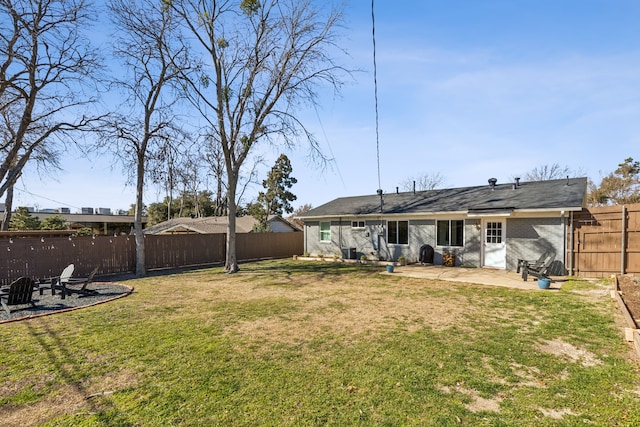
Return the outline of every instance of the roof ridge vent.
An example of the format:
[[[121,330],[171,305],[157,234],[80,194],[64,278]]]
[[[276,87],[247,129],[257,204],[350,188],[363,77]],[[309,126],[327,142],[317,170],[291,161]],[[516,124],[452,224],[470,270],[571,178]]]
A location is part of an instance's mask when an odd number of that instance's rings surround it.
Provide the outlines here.
[[[490,185],[492,190],[494,190],[497,182],[497,179],[495,178],[490,178],[488,181]]]

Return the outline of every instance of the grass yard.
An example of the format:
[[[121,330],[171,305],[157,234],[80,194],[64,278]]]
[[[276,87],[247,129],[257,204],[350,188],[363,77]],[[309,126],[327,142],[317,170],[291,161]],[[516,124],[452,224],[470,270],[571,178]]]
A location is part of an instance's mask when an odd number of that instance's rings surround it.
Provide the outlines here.
[[[136,290],[129,297],[91,308],[0,326],[0,424],[7,426],[47,425],[54,426],[180,426],[399,425],[568,426],[572,425],[621,426],[640,425],[640,373],[629,345],[623,341],[615,306],[601,285],[582,282],[565,284],[560,292],[530,291],[402,277],[382,273],[384,267],[284,260],[242,264],[240,273],[226,276],[219,267],[128,281]]]

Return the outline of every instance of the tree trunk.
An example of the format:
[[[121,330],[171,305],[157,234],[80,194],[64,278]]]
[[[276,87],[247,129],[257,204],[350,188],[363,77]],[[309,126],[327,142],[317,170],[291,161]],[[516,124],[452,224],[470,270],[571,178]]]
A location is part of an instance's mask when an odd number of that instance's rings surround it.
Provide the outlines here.
[[[144,156],[139,156],[137,164],[137,175],[136,198],[136,202],[134,224],[134,230],[136,246],[136,277],[142,277],[146,275],[144,236],[142,226],[144,175]]]
[[[225,273],[235,273],[239,270],[236,253],[236,220],[237,208],[235,200],[235,196],[237,184],[237,173],[231,171],[228,175],[228,190],[227,194],[228,216],[228,223],[226,245],[226,254]]]
[[[13,200],[14,189],[13,185],[8,188],[6,192],[5,207],[2,220],[1,231],[9,231],[9,224],[11,220],[11,215]]]

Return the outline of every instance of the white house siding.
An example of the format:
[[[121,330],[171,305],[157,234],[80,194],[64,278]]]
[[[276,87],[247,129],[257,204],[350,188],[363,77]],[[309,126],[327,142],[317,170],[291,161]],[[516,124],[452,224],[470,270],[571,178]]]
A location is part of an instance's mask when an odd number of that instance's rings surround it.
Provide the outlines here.
[[[549,217],[547,218],[509,218],[507,221],[507,269],[515,270],[517,267],[517,259],[523,259],[534,260],[539,258],[541,254],[547,251],[553,251],[555,258],[553,269],[553,273],[558,274],[565,274],[565,265],[566,219],[561,217]]]

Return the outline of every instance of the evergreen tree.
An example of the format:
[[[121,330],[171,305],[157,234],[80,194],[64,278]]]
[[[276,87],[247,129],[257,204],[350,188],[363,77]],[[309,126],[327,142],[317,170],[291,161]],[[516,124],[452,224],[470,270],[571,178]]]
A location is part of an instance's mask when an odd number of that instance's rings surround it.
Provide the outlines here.
[[[292,168],[290,161],[286,155],[281,154],[270,171],[267,178],[262,184],[266,191],[259,193],[257,203],[250,206],[249,211],[258,221],[258,224],[254,227],[254,231],[269,231],[267,220],[269,215],[282,215],[284,212],[289,213],[294,212],[290,202],[294,201],[298,198],[289,190],[298,180],[291,176]]]
[[[64,230],[68,229],[66,221],[63,217],[59,215],[55,215],[47,218],[43,220],[41,224],[40,229],[45,230]]]
[[[589,193],[587,198],[589,205],[628,204],[640,202],[640,162],[632,160],[634,158],[626,158],[624,162],[618,165],[616,170],[603,178],[599,186],[596,185],[592,182],[589,183]]]
[[[36,230],[40,229],[40,221],[37,217],[33,217],[26,207],[19,207],[13,215],[10,224],[10,230]]]

